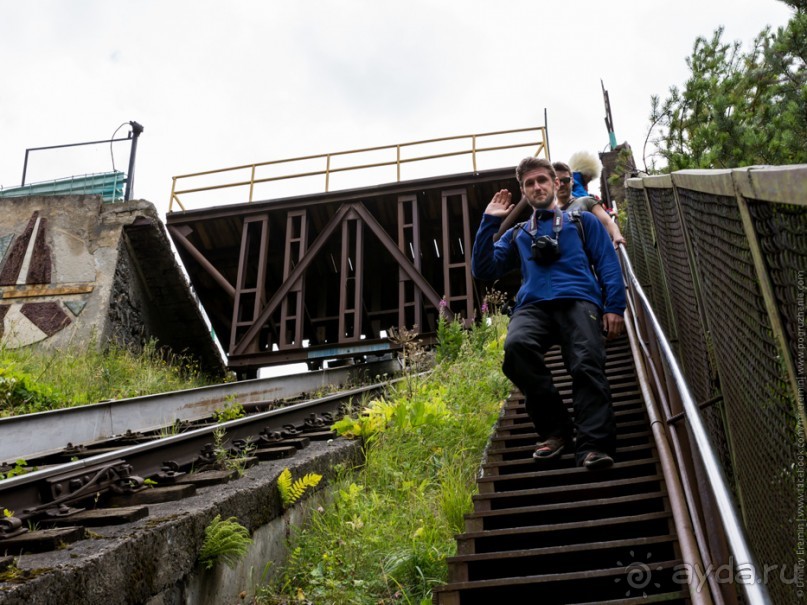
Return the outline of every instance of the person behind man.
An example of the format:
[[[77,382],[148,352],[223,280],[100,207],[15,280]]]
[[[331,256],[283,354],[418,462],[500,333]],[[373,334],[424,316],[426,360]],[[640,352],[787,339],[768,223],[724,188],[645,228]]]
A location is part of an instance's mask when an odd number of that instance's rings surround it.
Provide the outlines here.
[[[593,153],[586,151],[577,151],[569,159],[569,164],[573,178],[572,193],[573,197],[578,198],[592,195],[588,191],[588,186],[591,181],[599,177],[601,173],[602,165],[598,158]]]
[[[554,458],[571,444],[576,430],[576,463],[591,470],[612,466],[616,437],[616,428],[605,369],[604,333],[608,339],[617,338],[624,330],[623,316],[626,302],[621,272],[615,251],[604,228],[591,213],[581,213],[577,219],[584,233],[583,239],[575,221],[558,207],[556,196],[558,181],[551,162],[530,156],[519,163],[515,173],[522,193],[533,211],[528,222],[509,228],[494,244],[494,237],[502,221],[514,208],[511,194],[506,188],[496,193],[485,209],[474,243],[472,255],[472,273],[477,279],[494,280],[520,266],[522,277],[504,347],[503,372],[525,396],[525,408],[540,438],[533,456],[537,460]],[[545,363],[544,355],[553,344],[560,344],[565,365],[572,377],[574,420],[570,417]]]
[[[568,212],[572,212],[576,210],[587,211],[593,213],[605,227],[615,247],[626,242],[616,222],[612,220],[599,201],[586,192],[583,197],[572,197],[572,170],[568,164],[559,161],[552,164],[558,179],[557,197],[561,210]]]

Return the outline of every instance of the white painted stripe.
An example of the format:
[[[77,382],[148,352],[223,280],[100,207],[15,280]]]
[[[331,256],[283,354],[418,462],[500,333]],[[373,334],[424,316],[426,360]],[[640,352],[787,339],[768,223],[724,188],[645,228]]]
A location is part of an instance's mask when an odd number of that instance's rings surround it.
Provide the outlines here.
[[[36,240],[40,223],[41,217],[38,215],[34,226],[20,271],[18,278],[17,285],[25,285]]]

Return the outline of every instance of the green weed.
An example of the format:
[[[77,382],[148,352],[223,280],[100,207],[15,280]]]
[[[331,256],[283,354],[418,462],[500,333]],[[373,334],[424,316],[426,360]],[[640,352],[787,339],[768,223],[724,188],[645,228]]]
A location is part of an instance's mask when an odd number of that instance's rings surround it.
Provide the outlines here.
[[[223,408],[214,410],[213,415],[213,419],[218,423],[222,423],[244,417],[246,414],[244,407],[235,400],[233,396],[227,396],[227,402]]]
[[[226,438],[226,429],[223,427],[217,427],[213,432],[213,450],[215,457],[217,469],[226,470],[234,470],[239,477],[243,476],[247,466],[248,461],[256,447],[255,443],[247,442],[240,447],[230,447]]]
[[[4,473],[0,473],[0,481],[16,476],[23,475],[34,470],[38,470],[35,468],[37,467],[31,468],[27,466],[27,461],[23,459],[19,459],[15,461],[15,466],[6,472]]]
[[[263,605],[277,605],[304,601],[340,605],[430,604],[433,588],[447,580],[446,558],[456,553],[455,534],[462,531],[465,514],[471,511],[476,474],[488,436],[511,386],[500,370],[506,318],[493,314],[485,328],[476,326],[463,332],[456,360],[437,363],[430,373],[416,376],[383,399],[372,400],[355,418],[344,418],[336,423],[341,433],[364,439],[365,461],[359,469],[342,468],[326,489],[329,505],[313,513],[309,524],[292,532],[289,561],[269,584],[260,588],[257,599]],[[473,332],[484,328],[484,338]],[[483,354],[471,354],[478,346]]]
[[[247,552],[252,540],[246,527],[238,523],[234,516],[222,521],[220,514],[216,516],[205,529],[205,538],[199,556],[199,561],[204,569],[212,569],[218,562],[222,562],[232,569]]]

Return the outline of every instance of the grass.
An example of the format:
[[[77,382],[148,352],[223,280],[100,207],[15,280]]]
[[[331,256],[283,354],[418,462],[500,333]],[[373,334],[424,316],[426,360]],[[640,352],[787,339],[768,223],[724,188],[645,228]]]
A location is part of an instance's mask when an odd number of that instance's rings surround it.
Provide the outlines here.
[[[215,382],[199,372],[198,366],[188,358],[169,354],[159,348],[151,341],[139,355],[122,348],[112,347],[104,353],[95,349],[48,351],[29,347],[16,349],[0,348],[0,417],[9,416],[94,403],[110,399],[117,399],[203,386]]]
[[[341,468],[329,486],[328,507],[315,514],[309,524],[292,532],[290,560],[271,583],[261,587],[255,601],[262,605],[310,603],[340,605],[430,604],[433,587],[447,580],[446,558],[455,553],[454,535],[463,530],[463,516],[471,510],[476,474],[487,439],[510,387],[500,370],[506,317],[485,315],[485,320],[468,332],[453,324],[441,324],[436,366],[425,376],[414,370],[382,399],[366,402],[359,415],[341,420],[343,432],[362,440],[365,458],[361,468]],[[200,386],[209,383],[186,359],[162,354],[152,343],[138,356],[123,350],[38,352],[32,349],[0,349],[0,417]],[[414,334],[397,334],[414,369],[422,357]]]
[[[434,586],[445,582],[447,575],[446,558],[456,553],[454,535],[463,530],[463,516],[471,511],[476,475],[487,439],[510,387],[500,370],[506,318],[495,316],[457,339],[455,333],[440,346],[457,348],[451,355],[443,351],[432,373],[403,382],[400,388],[383,399],[371,402],[359,417],[338,422],[342,430],[362,439],[366,456],[361,468],[342,468],[330,486],[330,505],[314,514],[309,524],[291,535],[291,558],[271,583],[260,588],[255,601],[263,605],[306,603],[341,605],[429,604]]]

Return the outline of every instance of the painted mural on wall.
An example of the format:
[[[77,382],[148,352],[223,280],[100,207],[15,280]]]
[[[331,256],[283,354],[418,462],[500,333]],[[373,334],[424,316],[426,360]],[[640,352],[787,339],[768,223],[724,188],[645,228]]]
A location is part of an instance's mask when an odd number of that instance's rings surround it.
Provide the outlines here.
[[[67,327],[81,314],[94,287],[92,283],[68,280],[54,267],[54,252],[51,247],[52,235],[48,231],[48,219],[38,211],[34,211],[22,233],[0,234],[0,341],[5,347],[16,348],[36,343],[55,335]],[[71,238],[71,234],[59,234],[63,237]]]

